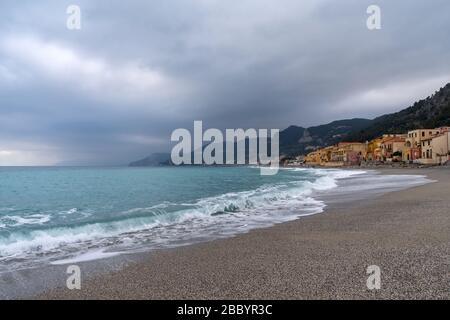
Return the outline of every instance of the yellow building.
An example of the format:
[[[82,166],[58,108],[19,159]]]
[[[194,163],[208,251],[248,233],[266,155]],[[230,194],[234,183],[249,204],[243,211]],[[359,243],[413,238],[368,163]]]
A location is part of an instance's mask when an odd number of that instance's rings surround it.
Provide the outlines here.
[[[382,137],[371,140],[367,144],[367,150],[365,159],[368,161],[381,161],[382,159],[381,145],[383,141]]]
[[[304,159],[305,163],[312,165],[319,165],[320,163],[320,154],[318,151],[314,151],[306,155]]]
[[[335,147],[334,146],[330,146],[325,148],[324,148],[319,151],[320,153],[320,164],[323,165],[324,165],[330,162],[331,160],[331,156],[333,151]]]

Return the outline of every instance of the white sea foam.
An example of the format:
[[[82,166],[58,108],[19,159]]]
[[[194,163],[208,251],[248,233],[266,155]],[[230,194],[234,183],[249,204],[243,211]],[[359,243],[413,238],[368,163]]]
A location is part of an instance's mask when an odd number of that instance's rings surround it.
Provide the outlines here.
[[[35,224],[41,225],[49,221],[50,221],[50,215],[38,214],[32,214],[34,215],[22,216],[15,216],[17,215],[12,216],[6,215],[8,216],[3,216],[0,221],[2,221],[2,224],[12,226],[32,225]]]
[[[73,264],[77,263],[90,261],[102,259],[113,257],[122,254],[121,252],[106,252],[103,250],[94,250],[96,251],[91,251],[84,254],[81,254],[73,258],[65,259],[63,259],[51,262],[52,265],[60,265]]]
[[[73,208],[69,210],[62,214],[69,214],[67,215],[73,214],[78,212],[78,208]]]

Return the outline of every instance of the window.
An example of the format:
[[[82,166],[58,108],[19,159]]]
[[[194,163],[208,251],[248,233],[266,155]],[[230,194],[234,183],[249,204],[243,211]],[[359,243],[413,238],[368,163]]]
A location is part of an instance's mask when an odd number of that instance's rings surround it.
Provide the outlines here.
[[[422,137],[425,137],[425,132],[422,132]]]

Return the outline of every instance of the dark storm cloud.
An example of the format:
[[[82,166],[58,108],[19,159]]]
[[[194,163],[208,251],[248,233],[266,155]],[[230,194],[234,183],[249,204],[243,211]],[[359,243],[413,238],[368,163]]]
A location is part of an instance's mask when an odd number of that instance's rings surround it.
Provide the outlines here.
[[[371,117],[405,107],[414,100],[430,94],[450,79],[450,47],[448,40],[450,3],[445,0],[421,1],[363,1],[359,0],[333,1],[286,1],[249,0],[236,2],[212,0],[124,1],[85,1],[3,1],[0,5],[0,164],[88,164],[121,164],[155,151],[168,150],[170,131],[180,127],[191,128],[193,120],[203,120],[205,126],[223,128],[250,127],[283,128],[293,124],[307,126],[347,117]],[[78,4],[82,11],[82,29],[77,31],[66,30],[66,9],[69,4]],[[370,31],[366,28],[366,9],[371,4],[380,5],[382,12],[382,30]]]

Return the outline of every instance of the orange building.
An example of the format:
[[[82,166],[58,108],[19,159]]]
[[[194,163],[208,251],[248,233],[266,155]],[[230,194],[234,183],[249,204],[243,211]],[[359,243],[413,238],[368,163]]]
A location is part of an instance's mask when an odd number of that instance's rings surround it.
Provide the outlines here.
[[[393,138],[388,138],[383,140],[381,144],[381,148],[383,161],[390,161],[397,160],[401,161],[402,160],[402,156],[405,148],[405,143],[406,139],[402,137],[391,137]]]

